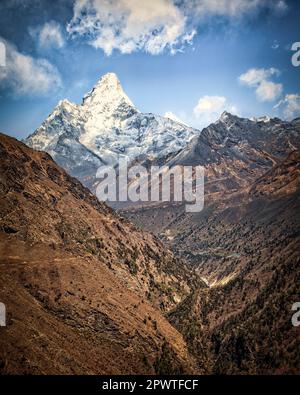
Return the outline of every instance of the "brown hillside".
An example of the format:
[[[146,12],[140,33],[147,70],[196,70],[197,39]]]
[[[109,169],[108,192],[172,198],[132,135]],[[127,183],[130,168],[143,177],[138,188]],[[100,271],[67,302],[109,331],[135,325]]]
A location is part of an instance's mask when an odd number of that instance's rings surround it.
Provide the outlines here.
[[[177,265],[173,255],[163,247],[162,243],[149,234],[138,231],[133,225],[119,217],[104,204],[98,202],[96,198],[76,180],[68,176],[46,153],[36,152],[14,139],[1,135],[0,140],[0,205],[1,209],[0,228],[0,273],[0,299],[7,307],[8,326],[0,329],[0,368],[2,373],[17,373],[60,374],[73,373],[90,374],[113,373],[151,373],[193,371],[193,360],[189,355],[183,338],[163,317],[162,311],[175,306],[190,290],[187,281],[188,271],[181,265]]]

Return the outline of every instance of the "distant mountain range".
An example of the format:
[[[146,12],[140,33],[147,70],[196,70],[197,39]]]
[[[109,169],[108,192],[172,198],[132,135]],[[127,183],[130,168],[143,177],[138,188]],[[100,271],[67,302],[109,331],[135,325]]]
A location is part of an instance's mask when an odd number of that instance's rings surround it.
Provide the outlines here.
[[[111,72],[102,77],[92,90],[84,96],[82,104],[78,105],[62,100],[55,109],[37,130],[25,140],[26,144],[34,149],[46,151],[70,174],[76,177],[91,189],[95,189],[97,168],[103,165],[116,165],[119,157],[126,157],[129,162],[146,162],[173,165],[177,164],[188,165],[200,164],[206,167],[209,180],[206,186],[210,190],[233,189],[253,179],[282,159],[291,151],[300,147],[300,119],[288,123],[277,118],[271,119],[267,117],[252,120],[238,117],[224,112],[218,121],[200,131],[166,118],[157,115],[140,113],[125,93],[116,75]]]
[[[199,135],[194,137],[181,151],[171,154],[164,158],[149,160],[142,162],[147,166],[154,164],[163,164],[169,166],[195,166],[200,165],[205,168],[205,206],[214,201],[226,200],[226,194],[240,191],[249,187],[260,177],[282,161],[292,152],[300,148],[300,118],[288,123],[277,118],[272,119],[266,118],[252,120],[235,116],[225,111],[218,121],[203,129]],[[159,202],[155,204],[149,204],[141,202],[133,205],[129,203],[122,206],[122,214],[128,217],[138,225],[156,233],[161,233],[178,221],[180,216],[185,217],[185,205],[178,203]]]

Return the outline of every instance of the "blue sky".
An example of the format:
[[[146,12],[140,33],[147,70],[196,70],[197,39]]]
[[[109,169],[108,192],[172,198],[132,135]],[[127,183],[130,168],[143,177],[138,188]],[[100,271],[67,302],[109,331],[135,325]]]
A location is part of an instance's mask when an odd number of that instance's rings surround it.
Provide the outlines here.
[[[117,74],[127,94],[140,110],[177,118],[190,125],[201,128],[213,121],[225,110],[247,117],[267,115],[290,119],[300,116],[300,68],[292,65],[292,44],[300,41],[300,5],[298,1],[278,0],[157,0],[150,1],[142,0],[63,0],[56,2],[45,0],[2,0],[0,4],[0,41],[6,46],[6,67],[0,67],[0,131],[23,139],[38,127],[59,101],[64,98],[79,103],[84,95],[104,73],[113,71]]]

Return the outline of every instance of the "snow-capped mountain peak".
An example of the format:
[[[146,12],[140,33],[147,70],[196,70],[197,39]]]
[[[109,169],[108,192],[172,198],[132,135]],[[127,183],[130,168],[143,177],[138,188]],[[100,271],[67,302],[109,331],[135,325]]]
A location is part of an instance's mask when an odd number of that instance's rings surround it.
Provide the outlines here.
[[[199,135],[200,131],[194,129],[170,119],[149,113],[144,114],[139,112],[124,91],[118,78],[115,73],[107,73],[95,85],[92,90],[85,95],[81,104],[75,104],[65,100],[60,101],[51,114],[33,134],[24,141],[33,148],[49,152],[68,172],[77,177],[87,185],[91,187],[95,179],[97,168],[102,164],[117,165],[120,156],[127,158],[129,162],[133,161],[138,158],[158,158],[177,152],[186,146],[193,137]]]
[[[86,107],[99,107],[99,111],[104,111],[102,110],[113,112],[121,106],[126,106],[136,108],[132,102],[123,90],[120,81],[115,73],[107,73],[97,82],[93,89],[84,96],[82,105]]]
[[[225,111],[221,114],[220,119],[221,120],[226,120],[231,117],[232,117],[232,114],[226,111]]]
[[[225,111],[221,114],[220,118],[214,123],[224,122],[222,123],[229,123],[234,122],[240,119],[239,117],[227,111]]]

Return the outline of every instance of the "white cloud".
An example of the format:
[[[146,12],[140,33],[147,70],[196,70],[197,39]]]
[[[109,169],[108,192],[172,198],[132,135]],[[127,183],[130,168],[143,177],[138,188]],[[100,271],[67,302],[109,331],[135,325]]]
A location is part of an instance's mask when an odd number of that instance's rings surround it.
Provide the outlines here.
[[[281,0],[280,0],[275,3],[274,11],[278,14],[285,14],[286,12],[289,8],[286,2],[287,1]]]
[[[16,47],[2,38],[1,41],[5,43],[6,49],[6,67],[0,69],[0,86],[8,89],[13,95],[20,96],[26,95],[31,96],[36,96],[45,95],[50,92],[57,90],[61,85],[61,78],[56,68],[45,59],[37,59],[19,52]]]
[[[271,47],[273,50],[277,50],[280,46],[280,44],[278,40],[274,40]]]
[[[197,17],[205,17],[209,15],[218,16],[239,17],[251,12],[253,12],[265,8],[267,8],[279,15],[285,12],[289,8],[284,0],[215,0],[184,0],[184,4],[187,9]]]
[[[236,107],[229,103],[226,97],[220,96],[203,96],[198,102],[193,111],[196,118],[200,121],[201,125],[207,126],[209,124],[216,121],[225,110],[236,115],[238,111]]]
[[[64,40],[61,28],[59,24],[54,21],[50,21],[46,23],[39,29],[38,34],[38,38],[39,46],[43,48],[45,48],[53,46],[53,47],[62,48],[64,45]]]
[[[259,85],[256,90],[256,93],[258,100],[263,102],[268,101],[273,101],[277,99],[282,93],[283,88],[282,84],[278,84],[270,81],[264,80]]]
[[[247,85],[252,86],[250,87],[256,86],[263,81],[268,79],[274,75],[279,75],[279,70],[275,69],[276,68],[264,69],[260,69],[252,68],[254,69],[249,69],[246,73],[242,74],[239,78],[239,80]]]
[[[171,111],[167,111],[164,115],[164,117],[168,118],[176,122],[184,124],[186,123],[183,121],[176,115],[172,112]]]
[[[167,49],[173,52],[176,51],[176,47],[182,45],[187,42],[190,43],[193,37],[194,33],[186,30],[186,19],[179,7],[176,7],[171,0],[140,1],[136,0],[121,0],[114,2],[107,0],[76,0],[74,7],[74,15],[67,27],[68,32],[72,35],[77,35],[87,37],[90,44],[97,48],[101,48],[107,55],[111,55],[114,49],[118,50],[122,53],[130,53],[138,50],[142,50],[151,54],[158,54]]]
[[[6,63],[6,48],[3,42],[0,41],[0,67],[5,67]]]
[[[281,0],[183,0],[179,1],[171,0],[153,0],[149,1],[131,0],[75,0],[72,19],[67,26],[67,30],[72,37],[84,37],[90,45],[103,50],[106,55],[111,55],[114,50],[118,50],[122,53],[130,53],[140,50],[155,55],[167,50],[172,54],[183,51],[184,47],[193,43],[193,39],[196,33],[196,27],[208,16],[223,16],[229,18],[241,17],[248,13],[266,8],[280,14],[287,9],[285,1]]]
[[[215,0],[186,0],[186,4],[192,9],[197,12],[197,16],[204,16],[208,14],[219,15],[227,15],[234,16],[243,14],[257,8],[261,4],[259,4],[261,0]]]
[[[194,110],[195,115],[198,116],[203,115],[201,114],[210,112],[208,113],[219,111],[223,108],[226,102],[226,98],[225,97],[217,96],[205,96],[201,98],[200,98]]]
[[[282,85],[283,84],[275,83],[269,79],[273,77],[273,76],[277,76],[281,73],[276,68],[264,69],[258,69],[254,68],[250,69],[239,77],[239,81],[247,86],[252,87],[256,89],[256,95],[258,100],[263,102],[268,101],[273,101],[277,99],[282,93],[283,88]]]
[[[300,116],[300,95],[298,94],[287,94],[284,99],[279,102],[276,106],[273,107],[276,109],[281,108],[284,118],[288,120],[292,120],[295,118]]]

